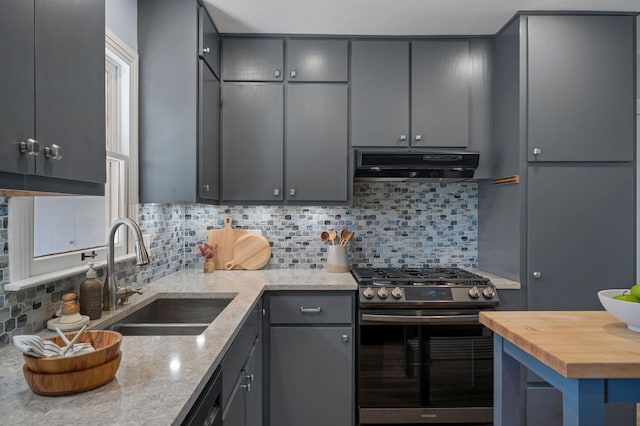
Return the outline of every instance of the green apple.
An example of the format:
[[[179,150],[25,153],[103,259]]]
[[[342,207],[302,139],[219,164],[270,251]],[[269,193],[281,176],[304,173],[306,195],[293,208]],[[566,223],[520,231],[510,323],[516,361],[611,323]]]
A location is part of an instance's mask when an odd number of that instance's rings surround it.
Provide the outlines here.
[[[637,297],[631,294],[623,294],[621,295],[617,295],[612,297],[613,299],[631,302],[638,303],[640,303],[640,298]]]
[[[640,299],[640,284],[635,284],[635,285],[631,287],[630,292],[631,295],[636,297],[636,298]]]

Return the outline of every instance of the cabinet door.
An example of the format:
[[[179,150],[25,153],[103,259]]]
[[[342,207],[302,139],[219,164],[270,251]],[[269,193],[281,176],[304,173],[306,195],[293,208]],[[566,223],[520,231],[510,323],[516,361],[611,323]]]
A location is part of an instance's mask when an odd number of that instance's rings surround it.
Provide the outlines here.
[[[548,161],[633,161],[634,157],[634,35],[634,16],[530,16],[528,20],[528,159]],[[534,149],[541,150],[537,156],[532,153]]]
[[[448,41],[412,41],[412,65],[411,70],[412,92],[411,102],[412,110],[412,136],[411,145],[431,147],[467,147],[469,137],[469,42],[465,40],[452,40]]]
[[[198,8],[198,54],[207,64],[215,74],[216,76],[220,75],[219,71],[220,49],[220,40],[219,35],[211,19],[203,5]]]
[[[246,381],[249,386],[246,393],[245,422],[246,426],[261,426],[263,417],[262,408],[262,388],[263,384],[262,379],[262,340],[258,339],[251,352],[245,368]]]
[[[44,176],[89,182],[102,183],[106,181],[105,85],[105,9],[104,0],[73,1],[69,0],[35,0],[35,47],[36,138],[44,151],[36,158],[36,173]],[[47,157],[45,150],[55,144],[63,149],[61,158]]]
[[[314,81],[323,81],[348,82],[348,40],[289,40],[287,43],[287,75],[288,81],[301,81],[305,82]]]
[[[346,85],[291,85],[287,87],[286,148],[286,186],[288,199],[304,201],[346,201],[348,189],[348,89]]]
[[[351,71],[351,142],[353,147],[366,146],[383,147],[408,146],[409,130],[409,41],[364,41],[354,40],[352,44]]]
[[[222,47],[222,80],[237,81],[283,81],[283,40],[279,39],[228,38],[223,40]]]
[[[27,174],[33,174],[36,162],[32,156],[20,153],[19,143],[35,137],[34,120],[34,28],[33,24],[34,16],[34,0],[26,1],[0,0],[0,55],[5,65],[1,67],[0,76],[0,171]]]
[[[618,286],[626,287],[635,282],[634,237],[635,221],[634,172],[632,167],[611,167],[580,166],[574,167],[529,167],[528,173],[527,196],[527,294],[529,310],[592,310],[602,309],[597,297],[597,291]]]
[[[236,201],[265,201],[282,200],[283,164],[283,119],[284,111],[283,87],[279,85],[252,83],[227,83],[222,87],[222,196],[224,200]]]
[[[198,160],[199,172],[199,186],[198,190],[199,198],[203,201],[215,201],[219,199],[219,171],[220,167],[219,148],[219,114],[220,94],[219,83],[215,75],[201,59],[199,65],[199,73],[200,77],[198,126],[199,132],[198,140],[199,144]]]
[[[270,424],[281,426],[327,426],[343,426],[352,425],[354,405],[353,393],[353,352],[352,341],[353,333],[351,327],[272,327],[270,346]]]

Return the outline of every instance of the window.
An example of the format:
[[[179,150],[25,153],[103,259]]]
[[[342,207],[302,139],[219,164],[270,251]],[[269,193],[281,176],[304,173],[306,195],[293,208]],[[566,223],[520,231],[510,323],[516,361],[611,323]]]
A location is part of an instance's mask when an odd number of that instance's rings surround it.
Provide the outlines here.
[[[96,261],[106,261],[107,251],[106,243],[110,226],[115,219],[126,216],[137,219],[136,205],[138,201],[137,181],[137,55],[108,29],[106,33],[105,60],[106,164],[107,180],[104,197],[75,196],[10,198],[10,213],[12,225],[10,229],[10,242],[11,282],[51,272],[78,266],[89,261],[82,258],[82,253],[97,253]],[[116,255],[126,254],[130,250],[125,230],[121,228],[116,239]],[[22,238],[11,238],[12,234]]]

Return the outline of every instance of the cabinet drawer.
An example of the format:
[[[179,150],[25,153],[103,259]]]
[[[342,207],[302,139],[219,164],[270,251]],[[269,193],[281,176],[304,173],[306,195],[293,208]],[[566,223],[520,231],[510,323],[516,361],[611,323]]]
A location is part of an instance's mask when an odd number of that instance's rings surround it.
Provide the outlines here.
[[[249,355],[250,350],[258,335],[259,323],[258,310],[254,309],[251,313],[240,332],[227,352],[222,362],[223,380],[223,390],[222,395],[223,406],[226,404],[236,382],[239,374]]]
[[[299,323],[307,324],[312,323],[352,323],[352,318],[353,300],[351,295],[272,295],[270,298],[270,324]]]

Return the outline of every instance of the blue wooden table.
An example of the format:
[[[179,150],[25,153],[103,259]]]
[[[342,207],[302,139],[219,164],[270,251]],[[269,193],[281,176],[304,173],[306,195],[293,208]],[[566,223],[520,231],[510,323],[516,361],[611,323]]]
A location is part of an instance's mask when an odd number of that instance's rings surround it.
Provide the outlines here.
[[[520,365],[524,366],[562,392],[563,402],[563,426],[603,426],[605,416],[604,407],[607,402],[634,403],[640,401],[640,334],[632,332],[606,312],[595,311],[567,312],[528,312],[493,312],[481,314],[481,322],[494,331],[494,426],[514,426],[520,424],[522,402]]]

